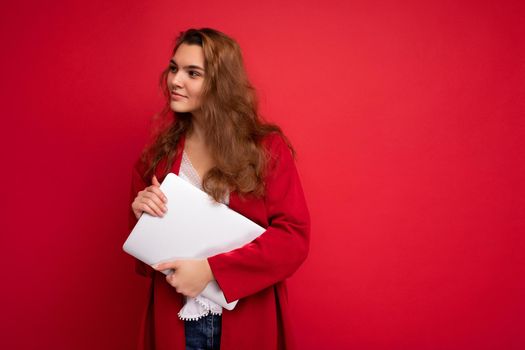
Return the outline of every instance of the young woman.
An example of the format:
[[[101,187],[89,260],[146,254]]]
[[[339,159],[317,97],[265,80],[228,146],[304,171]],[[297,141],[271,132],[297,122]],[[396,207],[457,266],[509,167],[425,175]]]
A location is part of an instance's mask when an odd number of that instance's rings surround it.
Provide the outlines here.
[[[206,192],[215,199],[267,229],[261,236],[240,248],[204,259],[178,260],[151,267],[137,260],[136,270],[150,280],[150,296],[142,326],[139,349],[220,349],[224,350],[251,349],[295,349],[288,306],[286,281],[304,261],[309,251],[310,219],[299,177],[294,162],[294,151],[278,126],[263,122],[257,112],[255,93],[247,78],[238,44],[223,33],[209,28],[187,30],[177,38],[169,66],[162,74],[161,85],[168,101],[163,114],[171,121],[155,138],[135,164],[132,181],[132,202],[130,214],[130,228],[144,212],[157,217],[166,213],[166,198],[158,187],[167,173],[173,172]],[[231,312],[199,295],[208,282],[216,280],[228,302],[240,300]],[[169,268],[175,271],[167,276],[159,272]]]

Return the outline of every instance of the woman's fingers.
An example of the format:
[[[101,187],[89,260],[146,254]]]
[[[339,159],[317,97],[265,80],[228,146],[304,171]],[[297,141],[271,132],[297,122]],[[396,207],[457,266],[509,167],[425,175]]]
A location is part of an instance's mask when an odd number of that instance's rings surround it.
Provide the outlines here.
[[[159,271],[161,271],[167,269],[177,269],[180,265],[179,261],[175,260],[174,261],[170,261],[166,262],[158,263],[152,266],[155,269]]]
[[[142,196],[143,198],[148,199],[153,201],[157,207],[161,209],[163,212],[167,211],[167,206],[165,205],[165,201],[162,200],[157,193],[153,192],[150,192],[146,191]],[[161,196],[165,196],[163,195],[161,194]]]
[[[140,218],[143,212],[143,210],[139,208],[137,204],[134,201],[132,204],[132,210],[137,220]]]
[[[148,213],[153,216],[163,216],[167,208],[158,197],[154,193],[143,191],[141,191],[133,203],[132,208],[136,211],[140,210]]]
[[[137,215],[138,212],[143,213],[141,212],[145,212],[153,216],[161,216],[158,212],[158,210],[155,210],[155,207],[153,202],[148,202],[151,200],[145,200],[141,198],[137,198],[135,202],[131,205],[138,219],[140,215]]]
[[[160,186],[160,184],[157,179],[155,175],[153,175],[152,182],[152,184],[156,186]]]
[[[153,185],[146,188],[146,191],[153,193],[154,193],[165,203],[167,202],[167,198],[162,192],[158,186]]]
[[[160,199],[159,201],[158,197],[154,197],[148,198],[150,197],[143,196],[141,203],[143,207],[143,210],[148,212],[149,213],[154,216],[164,216],[165,210],[165,206],[162,205]]]
[[[158,216],[163,217],[167,209],[167,198],[160,189],[160,184],[157,179],[154,174],[152,181],[152,185],[139,192],[132,205],[132,208],[138,220],[142,212],[146,212],[153,216]]]

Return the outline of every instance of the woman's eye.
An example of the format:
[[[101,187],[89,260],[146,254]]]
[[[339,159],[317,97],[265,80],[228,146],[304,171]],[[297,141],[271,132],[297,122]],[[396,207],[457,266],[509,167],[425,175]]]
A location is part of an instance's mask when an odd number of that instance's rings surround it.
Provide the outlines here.
[[[177,67],[172,65],[169,66],[170,71],[175,72],[177,69]]]
[[[189,75],[192,77],[196,77],[201,75],[197,72],[195,71],[189,71]]]

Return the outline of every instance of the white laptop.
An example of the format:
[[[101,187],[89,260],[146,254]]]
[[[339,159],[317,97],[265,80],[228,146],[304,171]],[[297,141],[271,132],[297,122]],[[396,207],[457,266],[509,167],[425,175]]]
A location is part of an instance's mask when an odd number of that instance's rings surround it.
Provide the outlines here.
[[[167,211],[164,217],[154,217],[146,213],[141,216],[123,246],[124,251],[149,265],[180,259],[202,259],[243,246],[263,233],[265,229],[221,203],[216,202],[211,196],[174,174],[169,172],[160,186],[161,191],[167,196]],[[217,283],[213,281],[206,286],[201,295],[230,310],[234,308],[238,301],[227,303],[223,293]],[[164,274],[171,273],[167,269]]]

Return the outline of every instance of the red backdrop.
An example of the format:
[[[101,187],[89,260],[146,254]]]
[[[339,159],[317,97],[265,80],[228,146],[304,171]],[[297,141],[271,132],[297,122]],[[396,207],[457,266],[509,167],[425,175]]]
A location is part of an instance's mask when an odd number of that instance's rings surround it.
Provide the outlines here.
[[[148,137],[151,116],[163,106],[156,80],[169,59],[171,43],[178,32],[191,26],[218,28],[237,39],[244,51],[247,68],[260,97],[263,115],[282,126],[299,152],[298,166],[313,219],[310,257],[290,281],[290,298],[301,349],[523,349],[525,345],[524,171],[525,83],[524,7],[521,1],[269,1],[248,3],[244,1],[155,2],[125,1],[3,3],[0,17],[2,85],[2,267],[0,347],[4,349],[132,349],[146,297],[143,279],[133,273],[132,261],[120,250],[127,233],[131,167]]]

